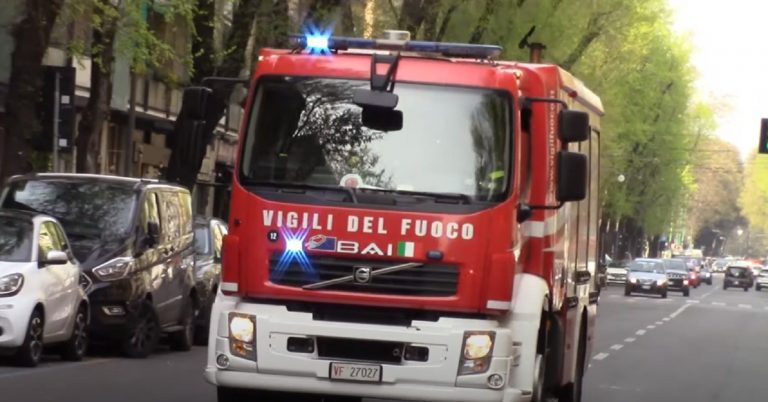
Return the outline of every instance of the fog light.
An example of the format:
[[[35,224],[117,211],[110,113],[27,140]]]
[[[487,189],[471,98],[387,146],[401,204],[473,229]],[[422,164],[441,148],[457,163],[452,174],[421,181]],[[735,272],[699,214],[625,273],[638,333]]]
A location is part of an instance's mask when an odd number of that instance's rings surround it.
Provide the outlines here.
[[[125,315],[125,309],[121,306],[102,306],[102,311],[106,314],[110,316],[120,316]]]
[[[504,378],[502,375],[498,374],[492,374],[488,377],[487,382],[488,386],[493,389],[499,389],[503,387],[504,385]]]
[[[218,368],[224,369],[228,368],[229,364],[229,357],[224,354],[218,354],[216,359],[216,363]]]

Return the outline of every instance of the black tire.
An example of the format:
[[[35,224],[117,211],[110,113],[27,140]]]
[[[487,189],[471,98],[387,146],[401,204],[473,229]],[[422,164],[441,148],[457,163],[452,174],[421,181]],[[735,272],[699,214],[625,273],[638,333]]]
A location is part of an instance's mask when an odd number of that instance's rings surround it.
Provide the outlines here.
[[[627,287],[625,287],[625,290],[624,295],[626,296],[630,296],[631,294],[631,290]]]
[[[579,346],[576,368],[575,378],[573,382],[563,387],[560,394],[559,402],[581,402],[582,400],[583,378],[585,373],[586,363],[586,324],[582,324],[580,331]]]
[[[728,285],[724,283],[723,286],[723,290],[727,290],[728,289]]]
[[[666,299],[668,297],[668,293],[667,290],[665,290],[661,293],[660,294],[661,298]]]
[[[71,336],[62,347],[61,355],[64,360],[73,361],[80,361],[85,357],[88,347],[87,324],[87,319],[88,319],[86,307],[83,305],[77,310]]]
[[[749,291],[750,287],[744,287],[744,291],[747,292]]]
[[[194,344],[200,346],[206,346],[208,343],[209,332],[209,328],[212,311],[212,302],[209,302],[204,309],[199,310],[198,317],[196,317],[195,322]]]
[[[192,296],[188,297],[182,312],[181,324],[183,329],[171,334],[170,339],[170,345],[173,350],[178,351],[190,351],[193,345],[195,338],[195,320],[198,313],[197,303],[194,298]]]
[[[25,337],[23,343],[16,351],[14,357],[14,361],[17,365],[25,367],[34,367],[38,365],[42,356],[43,348],[44,317],[41,310],[36,308],[32,313],[29,320]]]
[[[121,348],[122,352],[126,357],[133,358],[145,358],[154,352],[159,340],[160,332],[160,328],[158,318],[153,306],[150,301],[144,301],[141,306],[137,315],[129,329],[128,333],[121,343]]]
[[[683,296],[685,297],[689,297],[690,295],[690,290],[686,288],[686,289],[683,290]]]
[[[762,288],[758,285],[756,285],[755,290],[757,291],[761,291]]]
[[[360,401],[360,398],[356,398],[344,399],[344,397],[324,397],[320,395],[314,395],[274,392],[265,391],[224,387],[219,386],[217,389],[217,402],[224,402],[294,402],[325,402],[323,401],[335,402]]]

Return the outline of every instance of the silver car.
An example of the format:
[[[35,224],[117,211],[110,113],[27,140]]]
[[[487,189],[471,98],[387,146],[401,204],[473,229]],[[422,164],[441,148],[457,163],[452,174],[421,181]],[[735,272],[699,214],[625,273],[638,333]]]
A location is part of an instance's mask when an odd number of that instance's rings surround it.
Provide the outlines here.
[[[196,217],[194,225],[195,245],[195,283],[199,304],[196,316],[195,343],[199,345],[206,345],[207,341],[211,310],[219,285],[221,269],[221,256],[223,236],[228,232],[227,224],[218,218]]]

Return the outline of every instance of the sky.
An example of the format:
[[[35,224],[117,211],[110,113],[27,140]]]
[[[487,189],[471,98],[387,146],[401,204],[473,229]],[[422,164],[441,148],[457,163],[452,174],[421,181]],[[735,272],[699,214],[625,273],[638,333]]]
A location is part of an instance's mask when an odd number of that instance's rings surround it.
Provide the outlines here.
[[[693,48],[692,63],[697,72],[698,95],[704,101],[715,107],[718,119],[717,135],[737,146],[744,157],[757,149],[761,117],[768,117],[768,103],[766,99],[768,88],[768,36],[764,30],[768,28],[768,2],[763,0],[668,0],[673,12],[674,27],[680,33],[690,37]]]

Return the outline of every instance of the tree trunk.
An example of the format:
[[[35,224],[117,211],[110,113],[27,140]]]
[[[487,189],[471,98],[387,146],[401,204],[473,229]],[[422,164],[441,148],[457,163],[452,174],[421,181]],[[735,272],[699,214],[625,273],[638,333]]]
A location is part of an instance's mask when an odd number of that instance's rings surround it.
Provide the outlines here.
[[[398,24],[399,29],[403,29],[409,31],[411,34],[413,39],[416,39],[425,17],[425,12],[422,4],[422,0],[404,0],[399,17]]]
[[[178,183],[190,189],[194,186],[205,155],[205,149],[199,149],[192,153],[182,152],[178,149],[191,149],[176,143],[181,140],[193,142],[199,144],[210,144],[216,127],[226,111],[232,87],[227,85],[213,85],[213,96],[210,97],[205,118],[205,126],[199,139],[189,138],[184,136],[183,128],[187,119],[186,111],[182,107],[174,124],[174,128],[170,139],[173,144],[167,170],[164,176],[166,180]],[[241,0],[233,13],[232,26],[225,42],[225,49],[231,50],[220,66],[216,70],[216,75],[224,77],[238,77],[245,66],[245,52],[251,35],[253,24],[259,10],[260,0]]]
[[[578,42],[576,46],[561,64],[561,67],[566,70],[570,70],[581,58],[586,52],[590,46],[600,35],[603,30],[605,19],[614,12],[613,11],[603,12],[592,15],[588,21],[586,30]]]
[[[424,15],[425,15],[423,23],[423,39],[429,41],[434,41],[437,36],[438,28],[438,17],[440,13],[440,7],[439,0],[423,0]]]
[[[84,173],[96,173],[96,163],[99,152],[99,139],[105,122],[109,118],[114,58],[114,46],[117,24],[117,18],[109,20],[107,15],[101,15],[102,25],[94,27],[92,32],[91,55],[92,63],[90,82],[90,95],[78,125],[76,171]],[[104,7],[111,5],[110,0],[101,0]],[[102,7],[95,7],[99,11]]]
[[[490,22],[491,16],[495,13],[498,0],[486,0],[484,9],[469,39],[469,43],[477,44],[481,42]]]
[[[453,15],[458,8],[465,3],[465,0],[461,1],[461,2],[453,4],[446,9],[439,27],[434,39],[435,41],[439,42],[443,40],[449,24],[451,20]]]
[[[196,34],[193,38],[192,46],[193,58],[193,75],[190,79],[191,82],[198,83],[205,77],[213,75],[216,67],[215,62],[214,33],[216,6],[216,0],[197,0],[198,13],[194,16],[194,25]]]
[[[62,6],[63,0],[27,0],[23,18],[11,30],[15,45],[11,57],[11,71],[5,108],[4,134],[0,135],[2,147],[0,151],[0,180],[12,175],[32,170],[31,149],[30,142],[40,136],[42,128],[39,123],[38,105],[43,71],[41,63],[49,43],[51,32]]]

